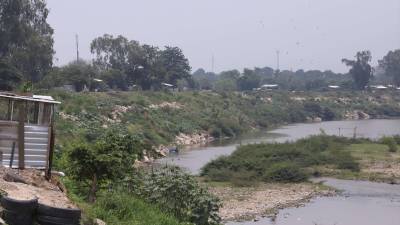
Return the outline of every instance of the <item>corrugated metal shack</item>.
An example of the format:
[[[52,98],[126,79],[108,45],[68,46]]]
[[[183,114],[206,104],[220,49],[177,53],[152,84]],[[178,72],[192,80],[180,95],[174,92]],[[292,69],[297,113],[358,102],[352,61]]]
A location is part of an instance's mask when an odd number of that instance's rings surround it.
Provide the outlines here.
[[[3,166],[21,169],[29,168],[46,169],[46,175],[49,177],[51,173],[52,160],[54,149],[54,122],[55,106],[61,103],[49,96],[31,95],[27,96],[0,92],[0,155],[1,159],[0,162]]]

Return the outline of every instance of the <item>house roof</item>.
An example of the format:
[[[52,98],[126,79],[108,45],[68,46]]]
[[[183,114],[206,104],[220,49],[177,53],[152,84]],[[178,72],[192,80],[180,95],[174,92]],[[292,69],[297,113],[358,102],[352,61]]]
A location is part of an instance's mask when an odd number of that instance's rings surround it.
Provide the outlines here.
[[[376,86],[371,86],[372,88],[381,89],[387,89],[387,87],[382,85],[374,85]]]
[[[35,102],[40,102],[52,104],[61,104],[61,102],[57,101],[54,100],[51,96],[37,95],[27,96],[19,95],[12,93],[4,92],[0,92],[0,98],[4,98],[16,100],[30,101]]]
[[[265,84],[260,87],[267,87],[265,88],[272,87],[277,87],[280,85],[276,84]]]
[[[164,86],[169,87],[174,87],[174,85],[166,83],[160,83]]]

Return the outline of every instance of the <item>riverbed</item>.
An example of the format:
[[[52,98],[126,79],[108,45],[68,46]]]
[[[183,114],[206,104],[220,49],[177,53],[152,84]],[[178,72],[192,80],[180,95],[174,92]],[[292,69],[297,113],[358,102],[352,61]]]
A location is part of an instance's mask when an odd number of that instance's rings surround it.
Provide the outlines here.
[[[259,225],[263,224],[270,225],[374,225],[378,224],[387,225],[400,225],[400,185],[392,185],[381,183],[375,183],[364,181],[349,181],[326,178],[322,181],[327,185],[343,191],[340,195],[332,197],[320,197],[314,198],[302,207],[284,209],[280,211],[276,218],[257,218],[257,222],[232,222],[226,224],[228,225]],[[208,162],[222,155],[229,155],[236,149],[238,145],[252,143],[293,141],[313,135],[317,135],[323,132],[330,135],[337,135],[349,137],[358,137],[376,139],[385,136],[400,134],[400,120],[359,120],[357,121],[341,121],[287,125],[271,131],[260,132],[255,134],[238,138],[234,140],[224,140],[211,143],[205,146],[191,147],[183,150],[178,155],[174,155],[164,159],[160,162],[168,164],[174,164],[186,169],[193,174],[198,174],[203,166]],[[318,182],[322,180],[315,180]]]
[[[375,183],[364,181],[349,181],[327,178],[323,179],[325,184],[343,191],[339,196],[331,197],[319,197],[313,199],[303,207],[295,208],[289,208],[281,210],[275,219],[267,218],[261,218],[256,222],[231,222],[226,225],[316,225],[314,224],[323,225],[396,225],[400,225],[400,186],[381,183]]]

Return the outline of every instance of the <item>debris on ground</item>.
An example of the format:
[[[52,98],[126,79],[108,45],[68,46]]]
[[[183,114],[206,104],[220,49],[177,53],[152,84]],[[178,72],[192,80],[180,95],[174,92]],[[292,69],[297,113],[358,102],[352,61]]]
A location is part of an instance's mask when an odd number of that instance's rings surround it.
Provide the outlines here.
[[[78,208],[67,198],[64,188],[60,184],[55,177],[50,181],[46,180],[42,171],[31,169],[19,170],[0,167],[0,191],[6,193],[8,197],[18,200],[31,200],[37,198],[39,203],[54,207],[63,208]]]

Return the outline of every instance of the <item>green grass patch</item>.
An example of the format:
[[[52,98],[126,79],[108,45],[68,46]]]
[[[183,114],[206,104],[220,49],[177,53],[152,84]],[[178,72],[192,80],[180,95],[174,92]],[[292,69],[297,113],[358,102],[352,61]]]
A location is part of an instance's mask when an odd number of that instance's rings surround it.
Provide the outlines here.
[[[82,190],[82,187],[77,183],[67,178],[64,178],[63,182],[69,190],[68,197],[82,210],[83,214],[81,224],[86,225],[95,225],[94,220],[97,218],[103,220],[109,225],[186,225],[190,225],[190,223],[185,223],[181,222],[172,215],[162,211],[157,204],[151,204],[130,193],[122,190],[106,191],[104,187],[99,193],[96,202],[92,204],[86,201],[86,196]]]

